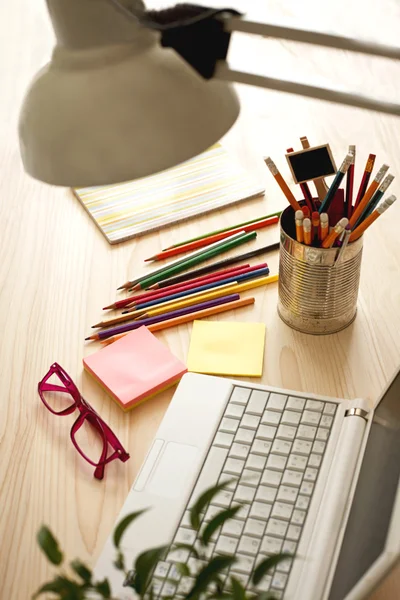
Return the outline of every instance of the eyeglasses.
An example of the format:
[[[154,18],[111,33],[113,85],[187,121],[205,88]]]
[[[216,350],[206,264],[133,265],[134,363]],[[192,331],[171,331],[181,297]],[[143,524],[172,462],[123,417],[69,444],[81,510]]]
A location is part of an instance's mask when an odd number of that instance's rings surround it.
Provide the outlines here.
[[[77,450],[86,461],[95,467],[94,477],[101,480],[104,475],[105,465],[116,459],[126,462],[130,457],[112,431],[82,396],[73,381],[65,371],[58,363],[53,363],[45,377],[38,383],[38,392],[42,401],[49,411],[56,415],[63,416],[71,414],[77,409],[81,412],[72,427],[70,434],[72,442]],[[77,433],[89,425],[97,433],[103,450],[99,450],[100,456],[98,460],[93,460],[87,454],[88,449],[82,449],[82,443],[77,440]],[[108,456],[108,444],[115,451]],[[53,375],[56,379],[56,383],[47,382]]]

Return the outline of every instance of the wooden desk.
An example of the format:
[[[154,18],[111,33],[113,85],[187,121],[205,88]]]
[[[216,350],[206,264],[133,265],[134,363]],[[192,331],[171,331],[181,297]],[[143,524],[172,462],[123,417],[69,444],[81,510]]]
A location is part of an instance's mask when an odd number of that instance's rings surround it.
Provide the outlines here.
[[[312,143],[330,143],[339,163],[349,143],[357,144],[356,182],[369,151],[377,154],[377,163],[389,162],[392,172],[400,177],[400,121],[389,117],[252,88],[239,88],[243,104],[242,118],[225,142],[266,185],[266,197],[111,248],[68,190],[43,185],[29,178],[22,170],[17,141],[17,119],[22,96],[34,72],[48,59],[53,40],[43,0],[0,2],[0,21],[4,24],[0,44],[1,91],[0,98],[0,290],[1,347],[0,424],[1,463],[0,470],[0,579],[3,599],[25,600],[52,572],[36,546],[35,534],[42,522],[47,523],[59,538],[68,558],[79,557],[93,565],[107,537],[173,393],[164,393],[126,415],[82,372],[82,357],[96,348],[82,341],[101,314],[101,307],[115,298],[117,286],[143,269],[143,259],[176,240],[265,213],[286,205],[274,181],[266,171],[261,157],[270,154],[289,177],[283,156],[286,146],[299,146],[298,137],[307,135]],[[277,285],[255,290],[256,306],[220,318],[266,322],[267,342],[262,383],[348,398],[364,395],[374,402],[400,361],[400,257],[399,251],[400,201],[366,235],[357,320],[345,332],[329,337],[308,337],[290,330],[280,320],[276,312]],[[341,85],[400,101],[400,67],[387,61],[274,41],[236,36],[232,50],[234,64],[291,78]],[[55,418],[42,407],[36,391],[37,382],[56,360],[72,375],[85,396],[112,427],[131,454],[129,463],[109,466],[104,482],[93,480],[92,471],[76,453],[68,437],[73,418]],[[248,1],[227,3],[249,11],[250,16],[362,36],[397,44],[400,13],[397,0],[376,2],[337,0],[323,6],[315,0],[276,2]],[[192,326],[184,325],[158,335],[180,359],[185,360]],[[393,578],[373,600],[393,599],[400,596],[399,577]],[[259,242],[278,240],[277,226],[259,235]],[[277,272],[278,254],[268,257],[272,273]],[[397,182],[392,189],[400,196]]]

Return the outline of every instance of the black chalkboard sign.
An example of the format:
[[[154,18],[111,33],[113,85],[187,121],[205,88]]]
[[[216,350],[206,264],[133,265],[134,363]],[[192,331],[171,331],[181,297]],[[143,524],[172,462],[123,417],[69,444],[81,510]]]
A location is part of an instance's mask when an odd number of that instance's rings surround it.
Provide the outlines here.
[[[285,154],[295,182],[300,183],[336,174],[336,167],[329,145],[327,144],[322,146],[314,147],[296,152]]]

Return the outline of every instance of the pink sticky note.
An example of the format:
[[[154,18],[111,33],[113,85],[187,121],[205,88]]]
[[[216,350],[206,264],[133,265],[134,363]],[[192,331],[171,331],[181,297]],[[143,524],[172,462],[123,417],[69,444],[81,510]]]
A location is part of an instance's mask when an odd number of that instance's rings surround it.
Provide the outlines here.
[[[186,366],[172,354],[170,350],[153,335],[146,327],[142,326],[106,347],[83,359],[84,367],[125,411],[130,409],[164,389],[177,383],[187,370]]]

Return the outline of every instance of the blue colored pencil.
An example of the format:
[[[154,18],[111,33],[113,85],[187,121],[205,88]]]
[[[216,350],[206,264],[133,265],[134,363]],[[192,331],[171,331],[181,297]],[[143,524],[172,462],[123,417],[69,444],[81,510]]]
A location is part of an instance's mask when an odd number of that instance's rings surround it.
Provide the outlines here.
[[[250,272],[241,274],[207,284],[166,296],[154,300],[135,305],[134,311],[148,308],[155,305],[177,299],[200,292],[205,291],[228,284],[241,282],[249,279],[267,275],[269,274],[269,267],[265,267]],[[133,310],[123,311],[122,315],[132,311]]]
[[[342,163],[322,203],[318,210],[320,214],[323,212],[328,212],[329,208],[334,197],[351,163],[352,163],[353,155],[352,153],[348,153]]]

